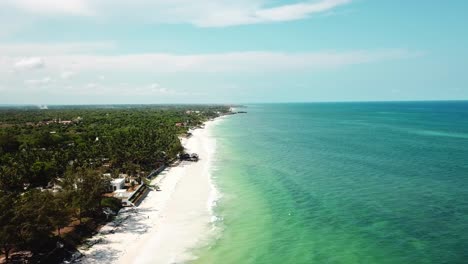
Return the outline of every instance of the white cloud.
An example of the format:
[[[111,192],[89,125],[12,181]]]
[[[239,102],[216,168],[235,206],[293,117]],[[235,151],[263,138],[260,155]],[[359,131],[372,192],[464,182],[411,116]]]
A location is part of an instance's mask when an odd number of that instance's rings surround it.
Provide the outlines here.
[[[13,67],[18,70],[27,70],[44,68],[45,66],[45,64],[44,59],[37,57],[31,57],[27,58],[23,58],[18,60],[14,63]]]
[[[115,48],[115,44],[112,42],[72,42],[70,43],[48,43],[44,44],[36,43],[30,43],[26,44],[22,43],[8,44],[0,44],[0,56],[9,56],[11,57],[18,56],[22,57],[27,56],[33,56],[31,57],[39,56],[67,54],[83,54],[94,53],[98,51],[106,51],[111,50]]]
[[[123,96],[165,96],[163,97],[172,96],[181,96],[188,95],[188,93],[175,90],[164,87],[156,83],[153,83],[149,85],[141,85],[124,83],[118,84],[87,83],[83,85],[67,86],[63,89],[55,90],[55,92],[61,93],[69,95],[84,95],[88,96],[93,95],[99,96],[106,95],[116,96],[114,95]]]
[[[148,93],[150,94],[169,95],[188,95],[188,93],[184,92],[180,92],[175,90],[164,87],[157,83],[152,83],[146,88],[142,89],[143,91]]]
[[[196,73],[240,73],[308,71],[337,68],[357,64],[370,63],[381,61],[408,58],[421,55],[421,53],[400,49],[386,49],[382,50],[359,50],[342,52],[336,51],[328,51],[297,53],[271,52],[259,51],[225,53],[181,55],[166,53],[133,54],[123,55],[97,55],[75,54],[57,54],[40,57],[17,58],[16,56],[0,56],[0,76],[2,72],[6,75],[10,74],[12,63],[15,70],[44,68],[45,74],[58,76],[63,80],[69,80],[76,72],[80,72],[80,76],[88,74],[96,76],[96,72],[100,73],[97,78],[99,82],[108,81],[107,78],[99,77],[106,75],[111,76],[117,73],[144,73],[159,74],[191,72]]]
[[[168,93],[169,91],[168,89],[160,86],[160,84],[156,83],[154,83],[149,85],[149,89],[148,90],[152,92]]]
[[[70,15],[91,15],[92,13],[88,5],[87,1],[81,0],[17,0],[3,0],[3,4],[12,8],[17,9],[24,11],[28,13],[38,14],[53,15],[61,15],[65,14]]]
[[[0,4],[0,8],[13,8],[19,11],[41,15],[78,15],[93,19],[98,19],[102,21],[112,21],[118,19],[124,19],[128,21],[133,21],[159,23],[186,23],[201,27],[218,27],[297,20],[306,18],[314,14],[328,11],[351,2],[351,0],[305,0],[292,4],[275,5],[275,0],[199,0],[195,2],[191,0],[83,0],[7,0]]]
[[[329,11],[339,6],[347,4],[351,2],[351,0],[324,0],[311,2],[310,1],[267,8],[260,6],[250,9],[246,8],[235,12],[228,10],[219,10],[216,12],[201,16],[191,22],[196,25],[202,27],[221,27],[237,25],[267,23],[285,21],[291,21],[304,19],[314,14]]]
[[[85,85],[85,88],[88,89],[95,89],[99,87],[99,85],[95,83],[89,83]]]
[[[24,81],[25,84],[28,85],[36,86],[37,85],[43,85],[51,83],[53,80],[49,77],[43,77],[45,78],[29,80]]]
[[[109,56],[97,55],[73,55],[51,56],[47,58],[48,65],[52,68],[61,68],[66,67],[72,71],[105,72],[136,72],[159,73],[192,72],[204,72],[208,73],[223,72],[231,73],[252,72],[265,72],[288,71],[304,70],[308,71],[341,67],[356,64],[370,63],[378,61],[398,59],[419,56],[420,53],[397,49],[388,50],[336,52],[332,51],[301,53],[264,52],[260,51],[227,53],[183,55],[160,53]]]
[[[318,2],[304,2],[265,9],[259,10],[255,14],[257,18],[260,22],[279,21],[285,21],[301,19],[306,17],[312,14],[317,13],[324,12],[332,9],[338,6],[350,3],[352,0],[326,0]]]
[[[18,45],[16,49],[9,45],[0,45],[0,73],[11,74],[12,66],[14,70],[42,69],[50,76],[54,75],[68,81],[77,72],[92,74],[96,80],[102,82],[108,80],[103,76],[111,76],[117,72],[175,73],[180,72],[228,72],[226,73],[292,71],[303,70],[308,71],[341,67],[355,64],[370,63],[378,61],[399,59],[418,56],[422,53],[399,49],[365,50],[339,51],[324,51],[295,53],[289,52],[255,51],[181,55],[168,53],[153,53],[118,55],[92,55],[100,52],[102,45],[94,43],[71,43],[69,44],[56,44],[51,46],[61,47],[53,53],[43,44]],[[34,56],[26,57],[30,54],[34,54],[35,50],[41,57]],[[3,54],[2,50],[11,52]]]
[[[75,73],[71,71],[65,71],[61,73],[60,77],[65,80],[67,80],[71,78],[75,75]]]
[[[255,51],[245,52],[219,53],[181,55],[179,54],[161,53],[115,55],[93,55],[92,48],[84,54],[71,50],[62,45],[63,49],[59,49],[56,53],[45,55],[41,57],[23,57],[19,50],[11,56],[0,53],[0,77],[3,82],[7,82],[10,90],[26,89],[33,87],[54,94],[63,94],[129,96],[158,96],[170,98],[180,96],[193,95],[194,90],[190,88],[190,94],[184,91],[169,88],[158,83],[143,83],[155,77],[167,81],[172,79],[176,76],[191,76],[195,74],[204,78],[220,74],[227,77],[241,74],[258,75],[270,74],[279,75],[286,75],[292,73],[308,74],[316,71],[331,70],[352,65],[374,63],[389,60],[396,60],[410,58],[421,55],[421,53],[400,49],[337,51],[325,51],[298,53]],[[20,69],[38,69],[42,71],[16,71]],[[80,76],[73,77],[78,71]],[[34,44],[29,46],[34,51]],[[57,76],[54,78],[41,76]],[[15,69],[12,73],[12,64]],[[181,88],[179,83],[176,87]]]

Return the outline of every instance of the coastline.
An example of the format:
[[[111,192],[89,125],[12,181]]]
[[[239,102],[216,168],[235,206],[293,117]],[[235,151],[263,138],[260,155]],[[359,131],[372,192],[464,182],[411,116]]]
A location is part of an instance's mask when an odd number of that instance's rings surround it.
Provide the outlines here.
[[[175,167],[169,167],[152,180],[151,185],[158,184],[162,191],[151,191],[139,207],[126,209],[117,216],[122,220],[117,227],[114,222],[103,227],[93,239],[100,241],[87,250],[82,250],[84,257],[80,259],[80,263],[176,263],[197,259],[192,250],[207,243],[214,233],[212,222],[214,218],[212,208],[217,198],[217,192],[211,179],[212,163],[215,154],[216,142],[212,136],[211,128],[224,118],[218,118],[207,122],[204,129],[196,129],[192,131],[193,136],[187,139],[182,139],[182,143],[189,153],[195,152],[199,154],[200,160],[196,163],[185,161]]]

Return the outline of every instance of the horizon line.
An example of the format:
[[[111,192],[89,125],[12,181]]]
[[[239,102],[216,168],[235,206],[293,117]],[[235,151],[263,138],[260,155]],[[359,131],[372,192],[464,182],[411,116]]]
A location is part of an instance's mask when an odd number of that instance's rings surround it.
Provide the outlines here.
[[[409,100],[360,100],[338,101],[293,101],[251,102],[223,103],[96,103],[84,104],[80,103],[74,104],[63,103],[65,104],[49,103],[0,103],[0,107],[11,106],[116,106],[114,105],[131,106],[133,105],[138,106],[150,106],[154,105],[165,106],[188,105],[243,105],[266,104],[296,104],[319,103],[382,103],[415,102],[468,102],[468,99],[411,99]]]

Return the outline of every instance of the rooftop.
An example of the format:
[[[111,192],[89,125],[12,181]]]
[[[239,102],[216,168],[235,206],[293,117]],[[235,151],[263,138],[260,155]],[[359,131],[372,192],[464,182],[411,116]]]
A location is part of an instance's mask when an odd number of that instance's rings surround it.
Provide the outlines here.
[[[113,184],[119,184],[124,182],[126,180],[123,178],[117,178],[119,179],[115,179],[110,182]]]

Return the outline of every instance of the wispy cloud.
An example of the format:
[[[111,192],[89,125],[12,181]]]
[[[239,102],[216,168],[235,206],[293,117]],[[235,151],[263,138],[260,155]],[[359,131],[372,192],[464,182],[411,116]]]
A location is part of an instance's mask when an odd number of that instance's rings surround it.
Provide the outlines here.
[[[66,44],[60,45],[62,49],[57,49],[56,53],[37,57],[24,57],[22,52],[28,54],[33,51],[41,52],[42,43],[35,47],[33,43],[27,46],[31,49],[26,51],[20,44],[17,51],[10,47],[11,55],[0,55],[0,72],[7,72],[12,70],[29,69],[44,69],[48,71],[54,71],[56,76],[67,80],[77,72],[86,72],[101,76],[107,73],[122,72],[172,73],[181,72],[200,72],[211,73],[218,72],[233,73],[267,71],[265,72],[286,71],[309,71],[342,67],[352,65],[420,56],[422,53],[403,49],[358,50],[344,51],[323,51],[299,53],[288,52],[254,51],[200,54],[183,55],[167,53],[153,53],[118,55],[101,55],[93,54],[92,47],[83,54],[77,52],[73,43],[67,49]],[[5,48],[0,44],[0,51]]]
[[[124,83],[115,84],[91,83],[87,83],[83,85],[69,85],[62,89],[57,87],[54,87],[49,90],[49,93],[52,89],[55,93],[70,95],[103,96],[116,96],[114,95],[123,96],[154,96],[165,97],[184,96],[189,95],[189,93],[176,90],[164,87],[157,83],[153,83],[148,85],[140,85]]]
[[[61,73],[60,76],[62,79],[67,80],[71,78],[75,75],[75,72],[67,71],[65,71]]]
[[[3,5],[11,8],[20,10],[25,12],[34,14],[53,15],[88,15],[92,14],[92,12],[88,5],[87,1],[81,0],[59,0],[61,1],[53,0],[3,0]]]
[[[26,57],[22,54],[32,54],[19,44],[18,50],[9,47],[13,55],[0,55],[0,77],[9,84],[10,90],[41,91],[57,94],[98,95],[142,96],[179,97],[190,94],[183,90],[170,88],[157,82],[147,82],[155,77],[159,79],[197,75],[206,78],[220,74],[227,77],[243,74],[256,75],[272,74],[276,76],[294,73],[303,73],[308,74],[318,71],[333,70],[354,65],[376,63],[385,61],[411,58],[421,56],[421,53],[402,49],[336,51],[323,51],[299,53],[289,52],[255,51],[199,54],[183,55],[179,54],[163,53],[130,54],[124,55],[101,55],[99,51],[94,52],[92,48],[87,48],[84,54],[82,49],[68,47],[62,43],[55,53],[46,54],[40,57]],[[28,47],[33,51],[41,52],[42,43],[37,46],[31,43]],[[139,76],[139,78],[125,78],[120,76]],[[197,90],[189,89],[191,96]],[[0,46],[0,50],[5,47]],[[107,76],[112,78],[103,78]],[[100,49],[99,45],[96,50]]]
[[[165,87],[161,85],[158,83],[152,83],[147,87],[143,87],[142,91],[144,95],[145,94],[157,94],[165,96],[185,96],[190,94],[190,93],[183,91],[179,91]]]
[[[112,71],[165,73],[188,72],[197,72],[214,73],[218,72],[231,73],[253,72],[300,71],[309,71],[342,67],[350,65],[368,63],[419,56],[420,52],[414,52],[402,49],[388,49],[386,50],[362,50],[341,52],[331,51],[300,53],[289,53],[258,51],[229,53],[184,55],[160,53],[106,56],[100,55],[74,55],[52,56],[45,58],[50,68],[66,68],[72,71],[94,71],[99,72]]]
[[[322,0],[324,1],[306,2],[301,2],[294,4],[285,5],[268,8],[261,7],[251,10],[246,9],[239,13],[230,15],[223,12],[213,14],[200,18],[194,22],[195,25],[203,27],[218,27],[247,24],[254,24],[297,20],[304,19],[314,14],[328,11],[342,5],[350,3],[352,0]]]
[[[123,18],[130,20],[158,23],[186,23],[201,27],[221,27],[250,24],[266,23],[304,19],[314,14],[328,11],[351,2],[351,0],[320,0],[302,1],[292,4],[275,5],[275,1],[269,0],[200,0],[196,1],[190,0],[136,0],[132,1],[122,0],[69,0],[65,1],[47,0],[6,0],[0,3],[0,8],[8,8],[16,11],[43,16],[64,16],[68,15],[81,16],[90,19],[111,20]]]
[[[43,59],[39,57],[31,57],[27,58],[23,58],[18,60],[14,63],[13,68],[17,70],[31,70],[43,68],[45,67],[45,63]]]
[[[111,50],[115,48],[115,44],[112,42],[70,42],[68,43],[26,43],[4,44],[0,44],[0,56],[29,56],[34,57],[50,55],[71,54],[80,54],[95,53],[101,51],[107,51]]]
[[[45,78],[29,80],[25,80],[25,84],[30,85],[34,85],[32,86],[39,85],[43,85],[51,83],[53,80],[49,77],[43,77]]]

